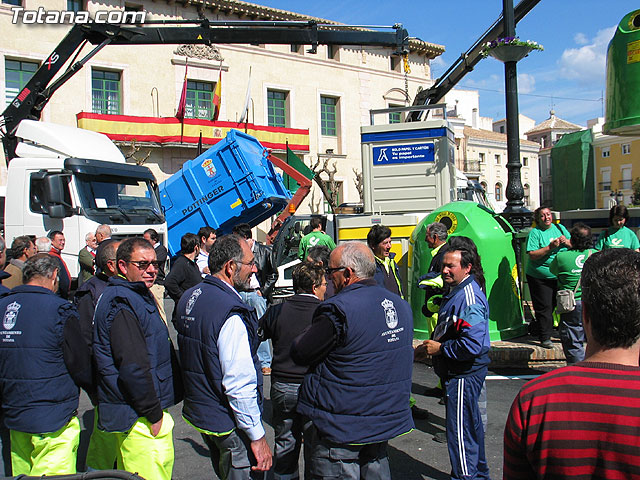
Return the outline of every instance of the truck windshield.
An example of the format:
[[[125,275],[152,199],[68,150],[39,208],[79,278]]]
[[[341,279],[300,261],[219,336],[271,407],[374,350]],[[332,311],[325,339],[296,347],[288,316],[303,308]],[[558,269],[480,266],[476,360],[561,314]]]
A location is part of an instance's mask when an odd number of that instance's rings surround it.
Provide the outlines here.
[[[77,185],[82,206],[87,216],[99,221],[105,221],[105,217],[112,222],[119,220],[123,223],[164,223],[164,218],[154,186],[149,180],[105,175],[98,177],[91,175],[77,174]]]

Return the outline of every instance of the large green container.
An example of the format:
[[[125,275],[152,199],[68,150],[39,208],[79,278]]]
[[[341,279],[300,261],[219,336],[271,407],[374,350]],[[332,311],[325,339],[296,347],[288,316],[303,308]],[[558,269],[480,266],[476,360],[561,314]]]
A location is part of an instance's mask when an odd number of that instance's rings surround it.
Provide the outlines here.
[[[608,47],[607,60],[606,106],[605,121],[603,128],[604,134],[615,135],[640,135],[640,10],[636,10],[623,17]]]
[[[490,332],[491,340],[503,340],[527,334],[523,319],[522,305],[519,290],[518,274],[513,244],[514,230],[501,216],[474,202],[459,201],[447,204],[431,213],[417,225],[411,237],[412,259],[409,269],[409,300],[414,314],[414,337],[420,339],[430,338],[426,319],[420,311],[424,302],[424,292],[417,287],[419,277],[427,272],[431,259],[430,250],[425,240],[426,226],[437,221],[446,225],[450,236],[466,236],[472,239],[477,245],[485,275],[490,311]]]

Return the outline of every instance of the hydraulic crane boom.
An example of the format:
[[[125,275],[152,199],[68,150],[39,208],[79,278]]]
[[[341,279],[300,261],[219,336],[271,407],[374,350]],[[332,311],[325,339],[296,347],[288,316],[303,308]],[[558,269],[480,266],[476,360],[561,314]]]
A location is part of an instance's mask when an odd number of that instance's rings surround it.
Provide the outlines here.
[[[440,103],[444,96],[468,73],[482,60],[482,49],[485,43],[492,41],[504,36],[504,28],[502,14],[498,18],[482,37],[480,38],[448,68],[444,74],[428,89],[418,92],[414,99],[413,105],[429,105]],[[515,22],[517,23],[522,19],[538,4],[540,0],[521,0],[514,9]],[[412,111],[408,116],[407,121],[418,121],[422,118],[423,111]]]
[[[408,52],[408,33],[400,24],[390,27],[395,32],[386,32],[340,25],[319,24],[313,21],[303,22],[272,21],[268,22],[232,21],[211,22],[205,19],[194,20],[146,22],[143,26],[121,25],[99,23],[75,24],[3,113],[0,125],[4,127],[3,144],[8,162],[16,156],[15,151],[17,144],[15,132],[20,121],[24,119],[39,120],[43,109],[55,91],[81,69],[83,65],[107,45],[202,44],[210,45],[214,43],[271,44],[290,44],[311,45],[310,52],[315,53],[318,44],[339,45],[372,45],[393,47],[399,55]],[[96,46],[81,60],[75,60],[88,42]],[[55,78],[72,56],[72,62],[59,77]],[[180,26],[166,26],[168,24]]]

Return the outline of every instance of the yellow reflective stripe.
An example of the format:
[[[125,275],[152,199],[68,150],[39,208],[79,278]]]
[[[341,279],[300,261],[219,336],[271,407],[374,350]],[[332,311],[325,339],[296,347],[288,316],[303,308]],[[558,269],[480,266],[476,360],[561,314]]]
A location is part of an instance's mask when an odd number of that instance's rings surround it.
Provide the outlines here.
[[[207,435],[220,437],[218,436],[224,436],[228,435],[236,429],[234,428],[226,432],[213,432],[203,429],[200,428],[194,425],[187,419],[183,416],[182,417],[185,422],[199,432]]]

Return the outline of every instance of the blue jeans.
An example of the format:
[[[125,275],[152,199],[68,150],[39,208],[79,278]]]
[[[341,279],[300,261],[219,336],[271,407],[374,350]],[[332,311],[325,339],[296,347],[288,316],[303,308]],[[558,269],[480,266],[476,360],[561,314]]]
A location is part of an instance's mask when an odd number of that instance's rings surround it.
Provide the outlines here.
[[[312,423],[309,419],[296,412],[300,384],[274,381],[271,386],[272,415],[275,434],[274,457],[274,480],[280,480],[299,479],[298,462],[301,446],[304,445],[305,480],[310,478],[309,468],[310,464],[310,454],[311,440],[309,436]]]
[[[255,309],[258,320],[263,316],[267,308],[267,303],[265,298],[260,295],[255,291],[251,291],[247,292],[239,292],[244,303]],[[269,343],[268,341],[264,341],[259,345],[257,353],[262,368],[270,367],[272,359],[272,355]]]
[[[582,304],[581,300],[576,300],[576,304],[575,309],[571,312],[561,314],[561,322],[559,326],[559,333],[566,360],[568,364],[576,363],[584,360],[585,353],[584,344],[586,340],[582,322]]]

